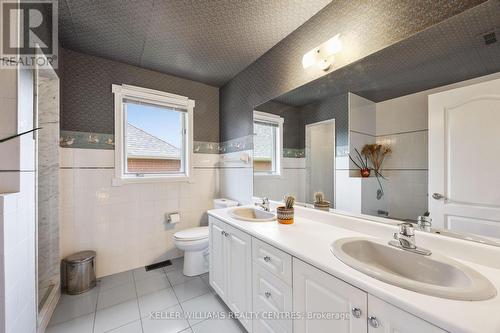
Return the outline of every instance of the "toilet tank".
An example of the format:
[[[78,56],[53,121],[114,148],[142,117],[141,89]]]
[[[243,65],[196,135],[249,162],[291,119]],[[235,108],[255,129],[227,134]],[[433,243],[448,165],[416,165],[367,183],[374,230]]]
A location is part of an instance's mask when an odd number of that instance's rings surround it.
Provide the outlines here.
[[[239,202],[224,198],[217,198],[219,199],[214,199],[214,207],[215,209],[222,208],[226,208],[231,207],[238,206],[238,203]]]

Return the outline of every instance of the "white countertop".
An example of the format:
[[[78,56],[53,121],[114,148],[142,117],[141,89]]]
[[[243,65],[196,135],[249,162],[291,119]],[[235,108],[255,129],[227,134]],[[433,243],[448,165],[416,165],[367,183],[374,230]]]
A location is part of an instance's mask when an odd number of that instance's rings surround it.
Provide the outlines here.
[[[330,223],[318,222],[296,215],[294,225],[282,225],[275,221],[271,222],[247,222],[234,219],[227,214],[229,209],[210,210],[208,214],[223,221],[312,265],[352,285],[386,301],[449,332],[458,333],[500,333],[500,295],[486,301],[460,301],[434,297],[421,294],[388,284],[370,277],[348,266],[335,257],[330,251],[330,245],[337,239],[347,237],[370,237],[371,235],[336,226],[336,221],[347,217],[335,214],[328,215]],[[434,248],[427,241],[425,246],[434,252],[449,256],[467,265],[481,273],[491,281],[498,291],[500,291],[500,269],[474,263],[440,251],[443,247],[442,242],[456,242],[451,245],[456,246],[457,241],[440,238],[441,245]],[[486,247],[485,255],[498,254],[500,250],[489,252]],[[392,233],[387,233],[387,240],[391,239]],[[477,245],[479,253],[484,245]],[[367,225],[367,230],[371,229],[374,225]],[[417,233],[417,245],[419,237]]]

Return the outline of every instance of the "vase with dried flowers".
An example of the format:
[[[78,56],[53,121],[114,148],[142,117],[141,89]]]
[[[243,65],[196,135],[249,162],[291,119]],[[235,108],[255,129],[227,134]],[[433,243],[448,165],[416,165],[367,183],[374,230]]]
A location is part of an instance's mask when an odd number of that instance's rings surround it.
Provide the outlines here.
[[[349,157],[352,162],[359,168],[361,177],[365,178],[370,176],[371,172],[371,171],[368,164],[368,156],[365,155],[363,159],[363,157],[355,147],[355,150],[356,154],[354,158],[349,153]]]
[[[379,185],[379,189],[377,191],[377,199],[380,200],[384,194],[383,188],[380,179],[380,177],[384,179],[386,178],[380,172],[383,163],[387,155],[388,155],[392,152],[391,147],[387,145],[377,144],[366,144],[361,151],[361,155],[365,156],[365,158],[369,159],[373,167],[372,169],[374,172],[377,179]]]
[[[294,222],[294,208],[293,208],[295,201],[295,197],[292,195],[285,195],[284,198],[285,206],[283,206],[277,207],[277,219],[279,223],[284,224],[293,224]]]

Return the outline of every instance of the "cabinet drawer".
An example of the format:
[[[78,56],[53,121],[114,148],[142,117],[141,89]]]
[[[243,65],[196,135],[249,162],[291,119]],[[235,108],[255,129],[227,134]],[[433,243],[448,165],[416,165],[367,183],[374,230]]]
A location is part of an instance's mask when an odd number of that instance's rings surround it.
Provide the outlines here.
[[[292,257],[288,254],[255,238],[252,238],[252,259],[257,265],[266,269],[290,285],[292,281]]]
[[[292,331],[292,320],[278,316],[288,314],[292,311],[292,290],[290,286],[255,262],[253,264],[253,311],[258,314],[253,323],[254,333],[261,332],[268,332],[283,333]]]

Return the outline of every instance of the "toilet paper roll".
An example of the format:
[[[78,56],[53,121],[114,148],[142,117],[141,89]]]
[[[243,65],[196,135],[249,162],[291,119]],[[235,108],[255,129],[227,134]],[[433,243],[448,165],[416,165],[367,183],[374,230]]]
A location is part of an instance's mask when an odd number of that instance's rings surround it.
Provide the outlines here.
[[[167,222],[171,224],[179,223],[180,221],[180,214],[178,213],[172,213],[168,214]]]

